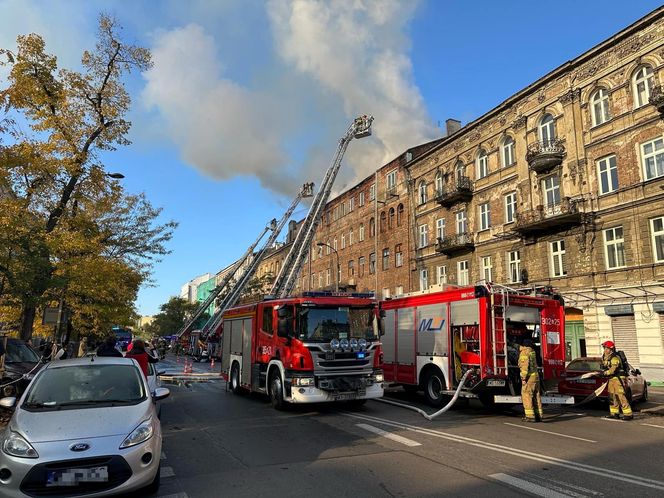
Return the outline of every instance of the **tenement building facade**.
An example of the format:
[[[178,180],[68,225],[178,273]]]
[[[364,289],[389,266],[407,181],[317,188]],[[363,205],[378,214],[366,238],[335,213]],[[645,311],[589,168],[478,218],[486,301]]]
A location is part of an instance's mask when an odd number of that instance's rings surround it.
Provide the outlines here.
[[[577,58],[562,65],[461,129],[448,129],[447,137],[409,150],[330,202],[298,284],[299,290],[346,289],[375,291],[378,297],[389,297],[405,292],[435,289],[442,285],[469,285],[483,280],[516,288],[550,285],[563,295],[566,303],[568,357],[599,354],[601,341],[611,339],[650,380],[664,380],[664,77],[664,8],[660,8]],[[288,243],[262,264],[262,275],[290,249]]]

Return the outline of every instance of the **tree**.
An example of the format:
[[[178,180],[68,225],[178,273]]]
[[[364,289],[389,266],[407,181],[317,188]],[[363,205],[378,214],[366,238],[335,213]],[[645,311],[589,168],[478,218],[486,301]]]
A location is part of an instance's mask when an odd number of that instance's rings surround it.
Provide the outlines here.
[[[176,334],[187,319],[197,310],[199,305],[196,303],[190,303],[186,300],[178,297],[172,297],[168,302],[160,306],[160,313],[155,316],[153,321],[149,327],[149,331],[155,335],[159,335],[163,336]],[[198,321],[203,323],[210,317],[205,313]]]
[[[138,286],[149,276],[154,260],[167,252],[164,245],[171,237],[175,223],[154,224],[159,212],[142,196],[127,196],[121,187],[105,174],[99,153],[130,144],[126,136],[131,124],[125,118],[130,106],[130,99],[121,78],[132,70],[145,70],[152,65],[148,49],[126,44],[119,37],[120,28],[114,19],[102,14],[99,20],[98,41],[94,51],[82,53],[82,72],[58,69],[55,57],[46,53],[44,41],[37,33],[18,37],[16,53],[0,49],[11,69],[7,88],[0,90],[0,105],[4,106],[6,114],[0,121],[0,129],[10,141],[6,144],[0,143],[0,290],[4,303],[21,307],[20,330],[22,339],[30,337],[38,307],[50,301],[68,299],[72,306],[78,306],[80,324],[92,322],[103,328],[113,323],[122,323],[118,318],[131,314]],[[28,121],[31,132],[25,132],[15,125],[18,120]]]

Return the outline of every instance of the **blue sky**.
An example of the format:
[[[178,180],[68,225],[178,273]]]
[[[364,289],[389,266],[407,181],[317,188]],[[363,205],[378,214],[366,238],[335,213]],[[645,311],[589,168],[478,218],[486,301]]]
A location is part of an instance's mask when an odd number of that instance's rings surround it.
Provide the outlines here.
[[[13,48],[17,34],[40,32],[62,67],[77,67],[82,50],[93,47],[97,13],[112,12],[123,26],[126,40],[151,48],[156,66],[148,73],[132,75],[126,82],[133,100],[131,146],[105,156],[107,170],[125,173],[124,185],[131,192],[145,191],[153,205],[163,207],[163,220],[173,219],[181,223],[169,247],[173,252],[155,267],[154,286],[142,288],[136,305],[140,314],[152,314],[189,279],[204,272],[214,273],[239,257],[271,218],[280,217],[303,182],[318,182],[333,156],[337,142],[354,116],[368,112],[376,117],[373,138],[351,144],[337,183],[339,191],[363,178],[407,148],[441,135],[437,123],[453,116],[466,124],[561,64],[597,44],[661,5],[656,1],[561,1],[554,3],[521,1],[365,0],[233,0],[149,1],[117,2],[97,0],[0,0],[0,47]],[[302,218],[307,211],[301,206],[294,217]],[[6,74],[0,72],[0,87]]]

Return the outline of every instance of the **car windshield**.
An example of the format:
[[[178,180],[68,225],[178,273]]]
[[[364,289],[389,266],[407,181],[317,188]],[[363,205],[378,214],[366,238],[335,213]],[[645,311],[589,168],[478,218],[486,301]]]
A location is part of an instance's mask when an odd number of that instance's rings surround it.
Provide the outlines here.
[[[146,396],[143,384],[140,377],[141,373],[133,364],[119,364],[107,365],[91,363],[87,365],[75,365],[46,369],[37,377],[31,386],[23,404],[23,408],[30,409],[59,409],[65,407],[92,407],[105,404],[136,404],[144,400]]]
[[[305,341],[328,342],[333,339],[363,338],[369,340],[377,339],[378,333],[373,307],[362,308],[340,307],[301,307],[299,311],[298,330],[298,338]]]
[[[576,359],[568,363],[567,370],[584,372],[597,371],[601,370],[601,360],[581,359]]]
[[[8,340],[5,357],[5,363],[20,363],[24,362],[31,363],[35,363],[39,362],[39,358],[33,350],[23,342],[15,340]]]

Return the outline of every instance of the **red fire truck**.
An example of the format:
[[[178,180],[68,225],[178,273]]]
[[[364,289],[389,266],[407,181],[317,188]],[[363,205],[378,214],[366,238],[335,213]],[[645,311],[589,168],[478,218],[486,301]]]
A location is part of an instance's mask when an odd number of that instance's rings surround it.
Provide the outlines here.
[[[565,356],[564,325],[564,310],[562,298],[552,292],[528,294],[503,287],[485,284],[472,287],[450,287],[442,291],[406,296],[381,302],[381,313],[384,317],[384,335],[382,339],[384,358],[383,368],[386,382],[401,384],[408,390],[423,390],[427,403],[440,407],[458,385],[465,372],[471,370],[462,392],[468,397],[477,397],[486,405],[492,405],[496,401],[515,401],[514,395],[520,395],[520,376],[517,364],[519,344],[527,337],[531,338],[537,354],[541,377],[551,383],[563,373]]]
[[[274,407],[278,409],[284,408],[286,403],[303,403],[337,401],[351,401],[360,405],[367,399],[382,397],[383,393],[382,351],[380,343],[378,310],[372,294],[321,293],[305,293],[299,297],[265,300],[258,303],[232,308],[223,314],[222,357],[222,374],[229,384],[233,392],[248,391],[268,394]]]

